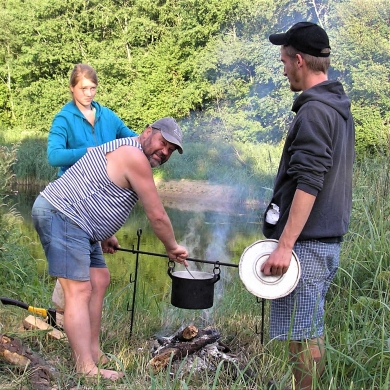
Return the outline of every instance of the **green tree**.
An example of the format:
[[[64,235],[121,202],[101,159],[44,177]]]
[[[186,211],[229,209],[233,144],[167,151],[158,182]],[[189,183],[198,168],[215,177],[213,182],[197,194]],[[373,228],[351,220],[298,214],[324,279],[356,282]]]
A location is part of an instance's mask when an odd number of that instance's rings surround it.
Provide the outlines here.
[[[283,138],[290,120],[292,97],[282,72],[278,48],[269,43],[268,34],[278,31],[286,31],[294,22],[308,20],[321,24],[330,35],[332,50],[332,69],[329,77],[341,79],[353,103],[360,131],[381,121],[377,141],[365,136],[358,137],[358,142],[368,141],[381,144],[373,148],[371,144],[357,149],[371,151],[384,150],[382,143],[388,131],[390,100],[388,71],[389,63],[389,3],[385,0],[322,0],[315,2],[284,0],[163,0],[156,1],[148,0],[41,0],[1,0],[0,34],[2,45],[0,53],[0,120],[3,127],[13,126],[46,133],[55,114],[69,98],[68,85],[69,74],[75,63],[86,62],[94,66],[98,73],[100,81],[98,100],[112,109],[132,128],[139,131],[148,123],[163,115],[170,115],[179,119],[188,118],[183,127],[189,139],[200,140],[211,136],[231,142],[278,142]],[[360,115],[368,106],[373,120],[360,120]]]
[[[388,1],[382,0],[367,1],[363,0],[351,0],[347,3],[340,3],[337,8],[337,13],[333,22],[337,26],[334,31],[333,39],[335,50],[335,63],[341,77],[345,80],[348,93],[353,102],[353,111],[357,126],[357,149],[360,155],[382,152],[387,153],[390,124],[390,81],[389,77],[390,49],[390,27],[389,23],[390,17],[390,5]]]

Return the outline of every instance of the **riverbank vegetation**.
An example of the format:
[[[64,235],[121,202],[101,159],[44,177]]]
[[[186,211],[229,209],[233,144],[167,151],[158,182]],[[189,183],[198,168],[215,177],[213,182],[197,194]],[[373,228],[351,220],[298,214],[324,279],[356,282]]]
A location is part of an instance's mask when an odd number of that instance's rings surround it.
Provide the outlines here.
[[[14,168],[18,183],[48,182],[56,177],[56,169],[47,165],[45,152],[47,136],[53,117],[70,98],[68,87],[69,74],[75,63],[86,62],[95,67],[99,76],[98,101],[117,112],[129,127],[140,133],[146,125],[163,116],[174,116],[184,131],[185,152],[175,170],[161,170],[158,174],[168,179],[190,177],[230,182],[231,175],[217,173],[230,165],[224,159],[231,159],[251,177],[256,174],[259,153],[250,150],[278,150],[292,116],[290,109],[293,97],[283,76],[278,47],[269,44],[268,35],[276,31],[284,31],[296,21],[311,20],[322,25],[329,33],[332,49],[332,64],[329,77],[340,79],[351,99],[356,126],[356,152],[359,160],[367,156],[387,155],[390,120],[390,51],[389,34],[390,4],[385,0],[324,0],[309,4],[304,0],[258,0],[162,1],[157,3],[143,0],[127,1],[100,0],[78,1],[39,1],[3,0],[0,12],[0,29],[4,50],[0,54],[0,142],[6,145],[18,144],[18,158]]]
[[[136,0],[42,1],[0,0],[0,32],[3,50],[0,54],[0,233],[0,293],[4,295],[30,302],[32,296],[39,302],[49,302],[53,281],[40,271],[29,250],[29,239],[22,234],[20,217],[7,201],[7,194],[15,184],[45,184],[56,177],[56,170],[46,162],[46,140],[52,117],[69,98],[67,86],[69,73],[75,62],[86,62],[95,67],[99,76],[98,101],[110,107],[132,128],[140,133],[145,125],[162,116],[173,116],[181,123],[185,139],[183,156],[173,156],[168,165],[155,173],[163,179],[199,179],[222,183],[250,183],[249,191],[260,199],[268,197],[277,166],[281,146],[291,115],[292,95],[283,76],[277,48],[269,44],[266,36],[276,31],[284,31],[297,20],[311,20],[320,24],[330,33],[332,51],[331,77],[340,79],[352,101],[352,108],[356,123],[356,142],[357,158],[354,175],[353,210],[350,229],[343,245],[341,267],[328,295],[326,342],[327,366],[322,382],[315,389],[387,389],[390,385],[390,312],[389,308],[390,258],[388,239],[390,228],[388,140],[390,117],[390,25],[390,2],[383,0],[316,1],[258,0],[160,1]],[[186,321],[203,323],[202,313],[178,314],[170,310],[167,296],[150,297],[141,284],[137,309],[137,330],[129,341],[127,302],[129,297],[113,282],[106,299],[103,323],[103,349],[112,353],[111,366],[127,372],[122,385],[108,387],[107,383],[88,384],[88,388],[175,389],[263,389],[268,379],[274,376],[281,388],[290,382],[291,372],[286,364],[287,352],[266,337],[263,346],[254,331],[259,323],[260,304],[244,289],[236,273],[227,284],[220,302],[213,310],[211,322],[223,333],[223,340],[253,373],[252,379],[243,374],[233,377],[225,366],[199,374],[183,375],[167,370],[155,375],[146,365],[150,358],[148,338],[169,323],[173,332]],[[60,374],[58,389],[68,388],[70,383],[84,383],[83,377],[74,379],[68,344],[49,339],[40,332],[18,332],[23,314],[0,307],[0,333],[15,334],[38,353],[55,362]],[[28,388],[29,372],[0,363],[0,385],[4,388]]]
[[[54,364],[59,371],[57,389],[67,389],[71,383],[77,388],[106,389],[110,388],[153,389],[266,389],[265,385],[270,377],[276,378],[282,390],[290,382],[291,374],[286,363],[287,353],[279,344],[267,339],[268,307],[266,303],[264,344],[260,343],[260,335],[255,333],[261,326],[261,307],[254,297],[245,290],[235,271],[226,277],[223,290],[212,310],[207,312],[175,309],[169,304],[169,294],[164,292],[151,296],[146,284],[139,284],[134,330],[131,339],[129,335],[130,316],[127,305],[131,298],[132,287],[113,280],[105,300],[102,337],[103,349],[111,354],[111,367],[124,370],[127,374],[122,384],[88,383],[82,378],[74,377],[69,348],[66,342],[56,341],[45,336],[45,332],[23,332],[18,330],[25,313],[8,307],[0,307],[1,333],[15,336]],[[386,158],[377,158],[356,163],[354,179],[353,210],[350,229],[343,245],[340,269],[328,295],[326,326],[326,345],[327,367],[321,383],[316,385],[316,390],[339,389],[357,389],[361,390],[389,388],[390,382],[389,317],[390,253],[387,241],[390,229],[389,210],[389,164]],[[238,371],[221,363],[216,368],[190,374],[174,370],[171,366],[157,374],[150,370],[150,338],[154,335],[169,335],[188,323],[211,325],[221,331],[223,343],[229,346],[241,363]],[[37,261],[29,255],[27,238],[21,235],[19,215],[6,207],[6,198],[3,197],[3,205],[0,209],[0,233],[1,237],[0,260],[1,271],[0,290],[3,295],[31,302],[50,302],[53,281],[43,272],[38,270]],[[29,387],[28,370],[18,370],[3,363],[0,366],[0,386],[11,389]],[[1,156],[9,161],[11,150]],[[251,372],[249,378],[245,371]]]
[[[293,97],[283,76],[278,47],[271,45],[268,40],[269,33],[284,31],[296,21],[311,20],[322,25],[329,33],[332,49],[332,66],[329,77],[341,79],[351,100],[357,133],[356,147],[359,157],[368,154],[387,153],[390,107],[389,91],[390,35],[390,6],[387,0],[323,0],[309,3],[305,0],[216,0],[202,1],[188,0],[155,2],[146,0],[120,1],[109,0],[65,1],[1,0],[0,31],[3,49],[0,54],[0,129],[6,143],[28,139],[46,139],[53,117],[70,97],[68,89],[69,74],[75,63],[86,62],[95,67],[99,77],[98,101],[112,109],[134,130],[141,132],[145,125],[163,116],[173,116],[179,121],[184,131],[185,145],[198,141],[206,146],[211,141],[235,144],[280,143],[291,117],[290,109]]]

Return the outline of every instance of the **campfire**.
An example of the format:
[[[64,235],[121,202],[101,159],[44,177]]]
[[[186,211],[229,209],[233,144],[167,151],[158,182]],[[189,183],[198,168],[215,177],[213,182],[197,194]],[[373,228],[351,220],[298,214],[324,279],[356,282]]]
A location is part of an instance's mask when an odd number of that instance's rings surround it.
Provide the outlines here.
[[[160,337],[153,341],[152,352],[153,358],[148,362],[155,373],[159,372],[169,366],[170,362],[172,362],[170,369],[177,371],[180,365],[181,374],[208,369],[209,370],[215,370],[220,362],[233,363],[234,368],[238,366],[238,361],[235,355],[231,353],[230,349],[220,341],[220,334],[216,329],[209,327],[199,330],[195,325],[190,325],[168,337]]]

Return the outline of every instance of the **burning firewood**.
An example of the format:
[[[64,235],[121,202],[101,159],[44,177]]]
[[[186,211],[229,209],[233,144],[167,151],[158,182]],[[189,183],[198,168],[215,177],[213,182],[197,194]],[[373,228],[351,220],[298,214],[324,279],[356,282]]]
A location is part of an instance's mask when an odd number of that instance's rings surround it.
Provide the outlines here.
[[[187,340],[187,341],[191,340],[197,336],[198,334],[198,328],[192,325],[188,325],[179,335],[178,338],[183,340]]]
[[[55,376],[55,368],[48,364],[41,356],[22,344],[20,340],[0,334],[0,358],[11,364],[24,368],[28,367],[30,374],[29,378],[32,389],[39,390],[46,390],[51,389],[50,379]]]
[[[174,336],[167,338],[160,338],[159,340],[160,346],[154,352],[154,357],[149,362],[154,372],[158,372],[169,365],[170,360],[174,361],[195,353],[205,347],[206,345],[214,343],[220,338],[220,334],[215,329],[209,328],[200,331],[194,326],[188,326],[183,331],[179,332]]]
[[[247,362],[241,361],[238,356],[232,353],[229,347],[221,342],[219,332],[211,328],[207,328],[203,330],[198,330],[195,326],[191,325],[169,337],[160,337],[156,341],[152,351],[153,357],[149,363],[155,373],[160,371],[168,366],[172,360],[172,364],[169,370],[175,371],[180,370],[180,375],[197,372],[204,370],[214,371],[221,362],[229,374],[235,378],[242,374],[246,379],[251,380],[255,375],[253,371],[247,364]],[[185,362],[180,362],[181,359],[185,359]]]

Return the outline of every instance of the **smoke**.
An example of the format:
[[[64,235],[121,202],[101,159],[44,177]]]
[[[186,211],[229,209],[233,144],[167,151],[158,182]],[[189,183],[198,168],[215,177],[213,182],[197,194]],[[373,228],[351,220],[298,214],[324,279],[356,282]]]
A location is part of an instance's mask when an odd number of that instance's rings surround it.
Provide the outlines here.
[[[229,216],[218,214],[215,217],[215,228],[213,229],[210,243],[206,250],[206,259],[208,259],[225,263],[231,263],[231,258],[227,251],[227,246],[231,225]],[[217,306],[222,299],[226,285],[231,281],[231,271],[236,272],[236,269],[228,266],[219,266],[220,277],[220,281],[214,285],[214,307]],[[212,308],[206,312],[209,314],[208,322],[212,320],[212,315],[213,311]]]
[[[180,244],[187,248],[189,254],[191,254],[191,257],[199,257],[201,252],[201,237],[199,233],[204,226],[205,222],[205,217],[204,213],[197,213],[196,216],[188,220],[186,228],[186,232]],[[200,263],[189,262],[189,266],[190,270],[196,268],[196,270],[201,270]]]
[[[195,217],[188,220],[184,236],[180,243],[188,249],[189,253],[203,254],[199,258],[217,263],[217,261],[225,263],[229,263],[231,260],[227,250],[228,237],[232,226],[228,215],[215,213],[208,222],[205,213],[197,213]],[[216,267],[212,264],[189,261],[189,269],[191,270],[207,272],[211,274],[220,273],[220,280],[214,284],[214,302],[211,308],[198,311],[176,308],[172,306],[168,306],[163,314],[162,322],[163,330],[175,331],[178,329],[169,329],[176,323],[180,323],[179,327],[180,329],[192,324],[203,328],[207,326],[212,325],[214,317],[214,308],[217,307],[223,296],[226,284],[230,282],[231,278],[231,272],[237,272],[236,268],[225,266]],[[205,226],[207,226],[209,237],[207,247],[200,248],[201,243],[205,240],[201,236],[201,232],[205,233]]]

